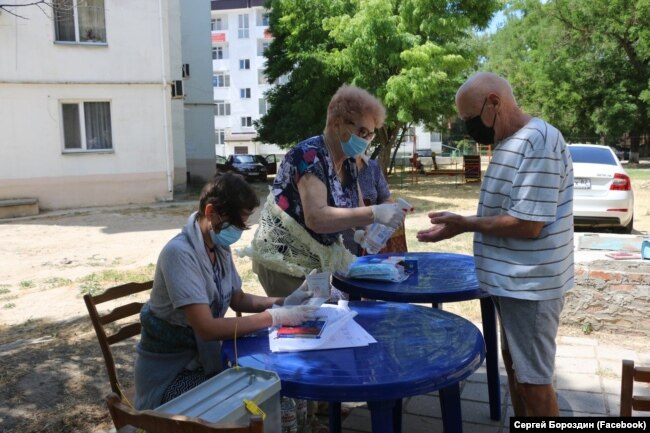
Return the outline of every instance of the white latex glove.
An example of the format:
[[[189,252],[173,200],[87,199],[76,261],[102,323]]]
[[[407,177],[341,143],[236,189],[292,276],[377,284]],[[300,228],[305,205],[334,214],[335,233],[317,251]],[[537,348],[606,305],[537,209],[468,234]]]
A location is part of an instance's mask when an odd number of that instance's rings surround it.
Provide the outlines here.
[[[283,306],[294,306],[299,305],[306,304],[313,295],[313,291],[309,290],[307,284],[306,279],[296,290],[286,297],[283,303]],[[314,268],[309,275],[315,274],[318,271]]]
[[[382,224],[393,228],[397,228],[403,223],[405,216],[404,212],[397,203],[385,203],[383,204],[370,206],[373,213],[374,222]]]
[[[301,324],[303,322],[314,318],[316,310],[320,307],[305,305],[300,305],[296,306],[280,307],[265,310],[271,314],[273,322],[272,326],[286,325],[293,326]]]
[[[360,245],[363,246],[365,241],[366,230],[364,229],[357,229],[359,230],[355,230],[353,237],[354,242],[355,242]]]

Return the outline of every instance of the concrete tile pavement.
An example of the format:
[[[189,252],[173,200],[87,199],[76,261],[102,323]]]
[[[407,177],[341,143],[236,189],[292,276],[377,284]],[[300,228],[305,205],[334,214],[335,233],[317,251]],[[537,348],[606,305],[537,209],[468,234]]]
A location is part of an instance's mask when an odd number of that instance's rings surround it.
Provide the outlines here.
[[[621,365],[622,359],[633,359],[636,363],[650,365],[650,344],[644,349],[636,350],[601,341],[594,337],[559,336],[557,340],[556,369],[555,383],[561,416],[618,416],[619,412]],[[514,415],[511,405],[505,370],[500,359],[500,365],[502,408],[502,418],[498,421],[490,420],[487,392],[487,379],[484,364],[471,376],[461,383],[461,405],[464,433],[509,433],[509,418]],[[402,431],[406,433],[429,433],[433,431],[442,431],[442,424],[438,393],[434,393],[411,397],[403,400],[403,424]],[[365,404],[358,404],[343,422],[343,432],[348,433],[361,433],[370,432],[370,414]],[[650,387],[636,384],[635,389],[636,393],[650,396]]]

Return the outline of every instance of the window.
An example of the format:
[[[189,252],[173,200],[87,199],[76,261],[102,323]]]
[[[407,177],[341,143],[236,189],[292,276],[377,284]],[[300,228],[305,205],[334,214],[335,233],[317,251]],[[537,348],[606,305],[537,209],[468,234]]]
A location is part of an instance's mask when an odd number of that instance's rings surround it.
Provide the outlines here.
[[[248,150],[248,146],[234,146],[234,153],[239,155],[240,154],[248,154],[249,152]]]
[[[249,88],[241,88],[240,91],[240,97],[246,99],[250,99],[251,97],[251,89]]]
[[[270,41],[258,40],[258,44],[257,55],[260,56],[264,56],[264,51],[268,49],[270,45]]]
[[[238,15],[238,38],[242,39],[247,38],[249,38],[249,18],[248,14],[242,14]]]
[[[222,31],[227,30],[227,20],[223,17],[217,17],[211,20],[211,30],[214,31]]]
[[[256,25],[259,26],[269,26],[269,13],[264,11],[258,10],[256,14]]]
[[[441,142],[442,140],[441,133],[439,132],[431,132],[430,135],[430,142],[432,143]]]
[[[241,126],[244,127],[252,127],[252,117],[248,116],[249,117],[241,117]]]
[[[212,49],[212,59],[215,60],[225,59],[224,52],[224,47],[220,46],[213,46]]]
[[[229,116],[230,114],[230,103],[222,100],[216,100],[214,101],[215,105],[215,116]]]
[[[225,143],[225,129],[215,129],[215,144],[218,145],[224,145]]]
[[[54,14],[55,36],[56,41],[65,42],[92,43],[106,43],[105,13],[104,0],[58,0],[52,3]]]
[[[265,74],[263,69],[258,69],[258,84],[267,84],[268,82],[268,81]]]
[[[260,98],[259,101],[259,114],[261,115],[265,115],[267,112],[268,108],[268,104],[265,98]]]
[[[213,87],[230,87],[230,77],[228,73],[226,72],[214,72],[213,77]]]
[[[240,59],[239,64],[239,69],[243,70],[246,69],[250,69],[250,59]]]
[[[67,103],[61,103],[64,145],[64,150],[103,150],[112,149],[112,136],[110,106],[110,102],[81,102]]]

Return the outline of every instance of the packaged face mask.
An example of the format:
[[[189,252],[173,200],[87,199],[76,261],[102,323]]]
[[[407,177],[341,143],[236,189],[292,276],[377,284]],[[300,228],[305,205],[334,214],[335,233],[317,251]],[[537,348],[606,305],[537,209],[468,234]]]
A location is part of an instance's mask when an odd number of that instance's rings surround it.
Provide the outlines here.
[[[406,280],[409,275],[404,272],[404,268],[402,266],[391,263],[363,263],[357,264],[353,263],[349,270],[348,276],[351,278],[377,280],[384,281],[401,282]]]

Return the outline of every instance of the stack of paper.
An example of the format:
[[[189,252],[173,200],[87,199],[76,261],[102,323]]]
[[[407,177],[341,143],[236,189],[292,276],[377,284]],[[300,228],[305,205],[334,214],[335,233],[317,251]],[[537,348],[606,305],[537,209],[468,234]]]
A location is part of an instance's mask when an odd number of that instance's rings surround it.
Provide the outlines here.
[[[353,319],[357,313],[349,309],[344,301],[339,305],[323,304],[317,312],[318,320],[325,320],[326,324],[319,338],[278,338],[276,329],[269,333],[269,344],[272,352],[283,352],[317,350],[364,346],[377,341]]]

